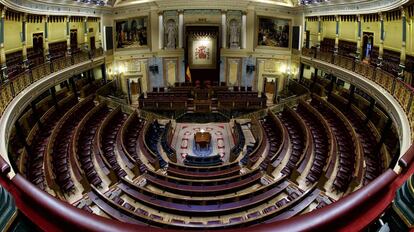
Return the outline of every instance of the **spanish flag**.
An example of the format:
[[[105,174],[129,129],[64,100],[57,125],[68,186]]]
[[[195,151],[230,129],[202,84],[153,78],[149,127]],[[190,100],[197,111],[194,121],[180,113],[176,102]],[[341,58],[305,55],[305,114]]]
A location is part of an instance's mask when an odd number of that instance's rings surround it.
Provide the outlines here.
[[[189,65],[187,63],[186,73],[185,74],[185,78],[186,82],[190,82],[191,84],[192,81],[190,69]]]

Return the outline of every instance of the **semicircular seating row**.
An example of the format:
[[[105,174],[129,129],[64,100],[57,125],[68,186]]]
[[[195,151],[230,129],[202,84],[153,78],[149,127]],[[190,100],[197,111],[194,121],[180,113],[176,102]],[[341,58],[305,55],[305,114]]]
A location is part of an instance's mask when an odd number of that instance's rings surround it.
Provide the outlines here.
[[[175,151],[169,146],[168,135],[171,124],[164,125],[155,120],[148,121],[138,116],[137,112],[130,113],[122,112],[121,107],[113,108],[104,103],[95,103],[94,94],[79,101],[73,95],[62,94],[57,105],[46,111],[32,130],[31,135],[27,140],[30,148],[24,167],[21,171],[33,184],[55,196],[89,212],[125,222],[152,225],[165,228],[197,227],[218,228],[238,227],[286,219],[302,213],[318,209],[336,200],[331,193],[341,196],[367,184],[383,171],[381,157],[376,156],[378,139],[364,122],[364,118],[340,99],[332,97],[327,101],[315,96],[309,101],[300,101],[297,106],[275,113],[270,111],[263,119],[251,121],[259,130],[261,139],[242,157],[243,149],[237,147],[241,156],[234,161],[214,166],[190,166],[176,163],[173,158]],[[234,133],[244,133],[239,127]]]

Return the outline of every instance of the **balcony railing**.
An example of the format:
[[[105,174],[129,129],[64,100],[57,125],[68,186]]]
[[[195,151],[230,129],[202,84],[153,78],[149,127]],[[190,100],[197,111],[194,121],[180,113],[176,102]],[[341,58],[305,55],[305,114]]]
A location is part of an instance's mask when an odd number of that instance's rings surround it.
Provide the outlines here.
[[[27,87],[31,84],[46,76],[50,74],[64,69],[68,67],[91,59],[103,55],[103,49],[97,49],[90,53],[77,53],[71,56],[64,57],[54,60],[50,62],[39,65],[31,69],[28,69],[12,78],[5,81],[0,84],[0,118],[4,110],[13,99],[17,95]]]
[[[411,126],[411,134],[414,135],[414,88],[409,85],[402,80],[392,74],[385,71],[379,68],[363,62],[357,61],[351,58],[339,55],[335,55],[329,52],[316,51],[316,49],[308,49],[304,48],[302,51],[302,55],[324,61],[341,67],[356,73],[376,83],[382,87],[394,97],[399,103],[405,112],[407,116]]]

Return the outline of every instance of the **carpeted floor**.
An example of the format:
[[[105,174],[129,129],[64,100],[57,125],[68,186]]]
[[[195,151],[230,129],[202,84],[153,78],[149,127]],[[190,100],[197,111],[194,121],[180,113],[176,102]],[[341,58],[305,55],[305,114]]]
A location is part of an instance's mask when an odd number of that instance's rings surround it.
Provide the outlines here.
[[[177,161],[182,163],[187,155],[200,156],[209,156],[217,154],[220,154],[224,162],[227,162],[229,158],[230,148],[234,146],[234,142],[229,123],[209,123],[205,124],[185,123],[177,123],[174,135],[171,146],[175,148],[177,153]],[[210,132],[211,136],[211,148],[208,150],[200,152],[194,151],[194,134],[199,131],[203,131]]]

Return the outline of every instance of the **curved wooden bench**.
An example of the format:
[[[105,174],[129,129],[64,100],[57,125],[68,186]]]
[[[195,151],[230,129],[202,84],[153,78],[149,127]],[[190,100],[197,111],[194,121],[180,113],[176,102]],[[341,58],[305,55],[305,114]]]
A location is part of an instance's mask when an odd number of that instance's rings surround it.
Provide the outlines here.
[[[325,117],[328,117],[329,125],[332,127],[337,141],[339,153],[339,169],[334,182],[335,189],[344,192],[348,189],[352,179],[360,180],[362,176],[362,166],[360,162],[356,162],[357,159],[362,159],[360,152],[360,143],[356,136],[356,133],[346,118],[341,112],[324,100],[317,96],[313,96],[313,106],[318,109],[321,113],[325,113]],[[349,164],[349,159],[351,159],[353,163]],[[354,187],[359,184],[353,182]]]
[[[152,171],[148,170],[145,176],[146,180],[152,185],[156,186],[161,189],[180,194],[194,196],[201,196],[214,194],[214,195],[227,193],[236,192],[247,187],[259,182],[262,175],[259,168],[255,170],[238,176],[221,179],[209,180],[204,180],[200,181],[192,180],[178,179],[171,177],[161,175]]]
[[[98,173],[98,169],[99,167],[104,176],[110,172],[106,167],[102,165],[102,160],[99,161],[100,156],[98,156],[94,150],[94,140],[99,127],[103,120],[108,116],[110,112],[108,108],[104,102],[95,107],[84,117],[84,121],[81,122],[79,126],[80,132],[79,139],[75,141],[76,151],[75,155],[77,160],[79,160],[81,168],[86,176],[90,184],[99,188],[103,182],[101,178]],[[97,160],[98,168],[93,161],[95,159]]]
[[[236,196],[236,198],[229,202],[218,201],[221,203],[211,204],[206,204],[201,201],[197,202],[201,204],[196,205],[187,200],[180,198],[174,200],[170,197],[168,197],[157,195],[142,188],[137,188],[132,184],[127,185],[125,181],[118,184],[118,187],[125,193],[137,201],[154,208],[181,215],[192,215],[196,214],[201,216],[205,215],[216,216],[233,212],[239,212],[244,209],[254,207],[276,196],[286,188],[290,184],[283,178],[272,184],[259,189],[248,195]]]
[[[296,110],[304,121],[310,129],[313,138],[313,142],[315,153],[312,161],[312,165],[307,175],[306,180],[312,184],[318,181],[320,183],[320,187],[322,187],[329,177],[334,168],[336,161],[336,144],[329,126],[327,121],[323,117],[320,113],[304,101],[301,101],[298,106]],[[324,172],[327,177],[323,180],[320,179]],[[330,169],[330,171],[326,170]]]
[[[123,156],[127,157],[129,161],[128,163],[132,163],[133,167],[131,169],[136,176],[145,172],[147,167],[144,165],[139,157],[138,153],[140,149],[138,146],[138,138],[145,123],[145,120],[141,119],[135,110],[128,118],[122,128],[120,134],[119,132],[117,142],[118,146],[118,150]]]
[[[29,181],[30,181],[39,187],[43,190],[45,189],[48,182],[52,183],[51,179],[46,180],[46,175],[49,179],[49,169],[47,175],[45,174],[46,169],[45,162],[45,154],[47,150],[47,146],[49,138],[55,126],[58,122],[60,118],[66,110],[68,110],[78,102],[74,96],[75,95],[70,95],[62,100],[58,103],[59,109],[62,111],[57,111],[55,107],[51,108],[41,117],[39,121],[35,126],[30,133],[31,133],[33,137],[33,141],[28,141],[30,148],[30,155],[27,161],[27,171],[26,175]]]
[[[45,158],[45,164],[46,178],[49,179],[52,189],[56,190],[54,184],[56,182],[63,193],[70,193],[75,190],[75,184],[73,181],[69,159],[69,151],[70,146],[76,126],[87,112],[94,107],[93,99],[96,96],[92,95],[77,104],[64,114],[55,127],[50,137]]]
[[[117,159],[117,156],[115,152],[116,146],[117,137],[121,127],[127,118],[126,114],[121,111],[121,107],[119,106],[110,113],[104,120],[101,126],[99,131],[97,133],[98,151],[108,168],[114,171],[117,176],[121,176],[125,177],[127,174],[125,170],[121,167]]]
[[[169,175],[181,178],[190,179],[216,179],[238,175],[240,172],[240,167],[238,163],[239,162],[234,162],[227,165],[223,165],[224,169],[222,171],[221,169],[217,170],[205,171],[207,170],[202,168],[198,169],[196,168],[194,169],[188,168],[184,166],[174,166],[174,165],[170,163],[167,170],[168,175]],[[203,171],[199,171],[200,170],[205,170]],[[195,170],[199,170],[197,171],[193,171]]]

